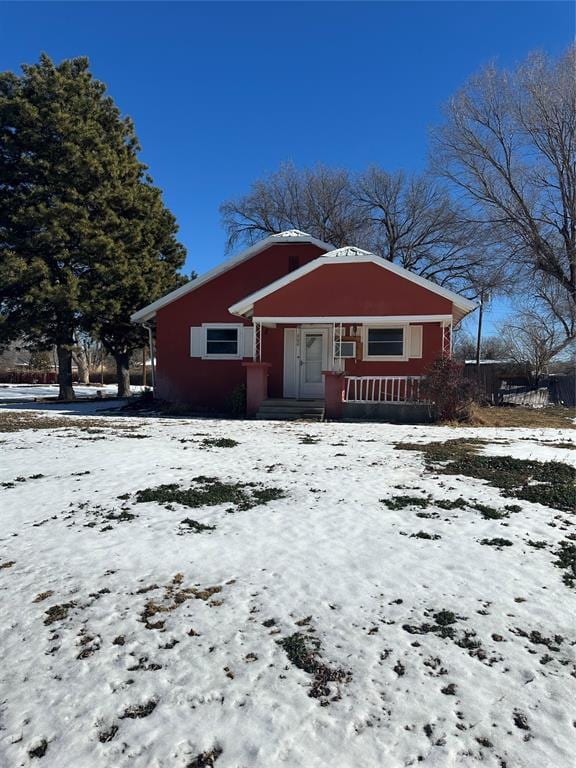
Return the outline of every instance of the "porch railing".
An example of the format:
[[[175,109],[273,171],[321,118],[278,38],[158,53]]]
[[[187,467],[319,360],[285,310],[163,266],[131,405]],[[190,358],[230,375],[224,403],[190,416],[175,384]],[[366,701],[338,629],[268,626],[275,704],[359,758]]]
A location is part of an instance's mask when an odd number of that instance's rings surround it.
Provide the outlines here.
[[[389,402],[405,403],[412,402],[426,402],[420,395],[420,387],[421,377],[413,376],[388,376],[384,377],[374,376],[345,376],[344,402],[368,403]]]

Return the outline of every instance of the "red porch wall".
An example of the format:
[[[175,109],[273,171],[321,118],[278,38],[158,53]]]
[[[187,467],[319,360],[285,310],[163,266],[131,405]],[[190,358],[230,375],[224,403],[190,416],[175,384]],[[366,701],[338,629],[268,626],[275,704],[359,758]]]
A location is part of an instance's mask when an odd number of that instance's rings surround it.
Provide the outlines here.
[[[254,317],[304,317],[409,315],[452,314],[452,304],[448,299],[372,263],[352,264],[336,264],[324,265],[256,302],[254,308]]]
[[[205,360],[190,357],[190,327],[209,322],[222,322],[239,323],[243,321],[228,312],[227,308],[239,300],[285,275],[292,269],[309,262],[325,252],[310,243],[294,244],[274,245],[235,267],[222,275],[159,310],[156,319],[156,395],[160,398],[201,408],[218,410],[225,408],[234,389],[245,383],[245,371],[242,367],[242,360]],[[283,331],[269,328],[263,347],[276,363],[270,377],[275,392],[282,386]]]

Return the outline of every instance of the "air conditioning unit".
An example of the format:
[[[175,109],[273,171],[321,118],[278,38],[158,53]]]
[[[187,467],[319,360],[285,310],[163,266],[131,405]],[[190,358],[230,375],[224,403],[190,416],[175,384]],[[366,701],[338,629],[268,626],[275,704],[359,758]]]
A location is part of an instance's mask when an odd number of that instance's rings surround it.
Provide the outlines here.
[[[345,359],[356,359],[356,341],[337,341],[335,345],[335,357]]]

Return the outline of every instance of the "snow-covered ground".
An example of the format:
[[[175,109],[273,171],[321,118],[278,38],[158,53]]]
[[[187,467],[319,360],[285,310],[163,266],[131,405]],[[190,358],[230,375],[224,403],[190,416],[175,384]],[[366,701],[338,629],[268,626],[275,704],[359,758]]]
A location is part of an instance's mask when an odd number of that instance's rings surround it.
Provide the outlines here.
[[[58,393],[58,385],[10,384],[0,384],[0,401],[9,400],[33,400],[36,398],[57,397]],[[117,386],[114,384],[85,386],[74,384],[74,390],[77,397],[96,397],[99,390],[108,396],[117,394]],[[140,386],[132,386],[133,393],[141,391],[144,388]]]
[[[469,429],[359,424],[317,424],[123,417],[117,414],[79,417],[80,409],[60,417],[56,409],[18,411],[12,407],[0,416],[51,419],[50,428],[0,433],[0,652],[0,765],[5,768],[38,764],[46,768],[277,768],[397,768],[420,765],[437,768],[573,768],[575,755],[576,591],[564,583],[553,551],[572,534],[573,514],[505,497],[481,480],[426,471],[421,452],[396,449],[396,441],[434,441],[473,436],[493,442],[479,449],[490,454],[575,463],[573,430]],[[238,499],[195,508],[168,500],[138,502],[137,491],[165,484],[209,494],[213,486],[206,476],[242,488]],[[473,506],[445,510],[433,502],[460,498],[501,510],[515,501],[522,509],[502,519],[485,519]],[[432,497],[431,503],[391,510],[382,500],[402,495]],[[479,543],[497,536],[513,542],[501,549]],[[217,437],[237,441],[232,447],[215,447]],[[195,523],[215,528],[194,531]]]

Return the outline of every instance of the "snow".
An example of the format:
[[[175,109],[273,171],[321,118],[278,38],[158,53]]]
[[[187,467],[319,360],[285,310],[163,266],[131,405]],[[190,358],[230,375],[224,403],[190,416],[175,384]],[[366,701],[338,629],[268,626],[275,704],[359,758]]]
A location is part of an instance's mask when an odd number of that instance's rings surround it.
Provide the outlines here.
[[[311,424],[198,419],[138,418],[94,412],[95,405],[9,407],[9,413],[62,419],[62,427],[1,433],[0,500],[2,527],[0,535],[0,648],[0,765],[7,768],[36,764],[27,752],[47,740],[42,768],[186,768],[202,753],[221,748],[215,768],[334,768],[423,766],[441,768],[573,766],[576,592],[564,584],[551,551],[569,532],[567,514],[520,500],[522,511],[504,520],[486,520],[472,509],[437,510],[438,518],[418,518],[419,507],[390,510],[379,500],[402,494],[473,500],[500,508],[511,502],[481,480],[426,471],[421,453],[394,448],[398,441],[425,442],[467,436],[490,440],[485,453],[574,463],[576,451],[542,444],[574,442],[574,430],[466,429],[365,424]],[[230,504],[192,508],[117,498],[168,482],[187,487],[200,475],[284,489],[286,497],[230,514]],[[351,674],[351,679],[330,684],[330,697],[310,698],[311,675],[293,666],[277,640],[308,631],[321,642],[321,662]],[[488,656],[483,660],[438,634],[412,634],[402,627],[432,622],[429,612],[454,611],[457,631],[473,630]],[[177,603],[171,597],[178,588],[222,588],[207,599],[193,598]],[[164,628],[148,629],[140,616],[150,599],[165,608],[148,621],[164,620]],[[216,527],[212,532],[182,534],[181,520],[188,517]],[[520,635],[517,630],[564,638],[551,650]],[[156,707],[146,718],[121,718],[127,708],[154,700]],[[137,517],[124,522],[104,521],[101,515],[124,507]],[[498,536],[510,539],[515,545],[500,550],[479,544],[479,539]],[[47,609],[69,603],[68,616],[46,626]],[[240,444],[231,448],[205,447],[203,439],[229,437]],[[421,530],[442,536],[437,541],[409,537]],[[529,547],[528,540],[546,540],[546,549]],[[114,726],[118,729],[109,742],[98,739]],[[456,695],[441,693],[453,682]]]
[[[33,400],[36,398],[57,397],[59,389],[57,385],[10,384],[0,384],[0,402],[10,400]],[[117,386],[114,384],[106,385],[93,385],[89,386],[83,385],[74,385],[74,391],[77,397],[97,397],[98,391],[109,396],[117,394]],[[140,386],[132,386],[133,393],[141,391],[144,388]]]
[[[297,229],[292,229],[283,231],[273,236],[273,237],[277,239],[290,240],[300,240],[303,238],[312,238],[309,234]]]

